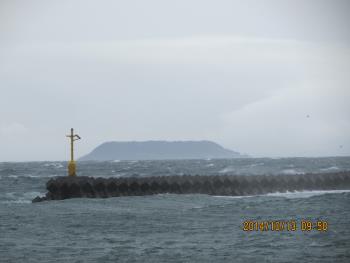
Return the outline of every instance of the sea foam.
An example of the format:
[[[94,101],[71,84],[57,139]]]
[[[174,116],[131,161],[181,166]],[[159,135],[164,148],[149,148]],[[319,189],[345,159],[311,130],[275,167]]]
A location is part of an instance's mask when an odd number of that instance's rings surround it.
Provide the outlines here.
[[[287,192],[289,191],[282,193],[278,192],[274,193],[269,193],[261,195],[257,195],[237,196],[213,196],[219,198],[239,199],[244,198],[261,197],[265,196],[274,197],[282,197],[290,199],[303,198],[308,198],[314,196],[322,195],[327,194],[337,194],[350,192],[350,190],[317,190],[313,191],[301,191]]]

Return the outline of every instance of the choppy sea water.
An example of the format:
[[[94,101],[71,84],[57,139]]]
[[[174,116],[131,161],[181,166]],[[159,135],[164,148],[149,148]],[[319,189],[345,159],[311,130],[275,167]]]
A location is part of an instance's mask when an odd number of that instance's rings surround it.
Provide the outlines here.
[[[260,196],[236,197],[228,197],[200,195],[175,195],[171,194],[148,196],[120,197],[104,199],[72,199],[60,201],[52,201],[32,204],[31,199],[46,192],[45,183],[50,177],[66,175],[66,162],[31,162],[29,163],[0,163],[0,262],[350,262],[350,191],[316,191],[289,193],[276,193]],[[86,162],[78,163],[78,175],[102,177],[143,176],[163,176],[179,174],[201,174],[205,175],[236,174],[285,174],[289,175],[312,172],[327,172],[350,171],[350,156],[336,158],[319,158],[253,159],[164,161],[132,161]],[[262,222],[269,221],[286,221],[295,220],[299,229],[295,231],[243,231],[243,223],[247,220]],[[302,220],[328,222],[327,231],[302,231],[299,224]]]

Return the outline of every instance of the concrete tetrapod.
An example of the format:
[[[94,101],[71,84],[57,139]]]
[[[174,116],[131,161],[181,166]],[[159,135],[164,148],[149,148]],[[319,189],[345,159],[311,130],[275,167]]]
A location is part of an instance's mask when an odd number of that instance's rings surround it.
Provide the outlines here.
[[[340,172],[336,173],[305,174],[291,175],[257,175],[247,176],[237,175],[227,176],[192,176],[188,175],[182,176],[170,176],[148,177],[101,178],[87,177],[58,177],[50,179],[46,185],[48,192],[44,197],[36,197],[32,202],[38,202],[46,200],[59,200],[82,197],[87,198],[102,198],[124,196],[140,196],[166,193],[181,194],[199,194],[236,196],[255,195],[277,192],[312,190],[350,190],[350,172]]]

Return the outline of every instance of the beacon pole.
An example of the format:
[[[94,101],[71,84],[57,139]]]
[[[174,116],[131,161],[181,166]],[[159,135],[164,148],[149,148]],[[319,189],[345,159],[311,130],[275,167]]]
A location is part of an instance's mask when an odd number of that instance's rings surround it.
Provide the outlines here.
[[[68,164],[68,176],[76,176],[76,164],[74,160],[74,141],[81,139],[81,137],[79,135],[75,134],[73,128],[71,128],[71,133],[72,134],[68,135],[65,136],[70,138],[70,142],[71,158]]]

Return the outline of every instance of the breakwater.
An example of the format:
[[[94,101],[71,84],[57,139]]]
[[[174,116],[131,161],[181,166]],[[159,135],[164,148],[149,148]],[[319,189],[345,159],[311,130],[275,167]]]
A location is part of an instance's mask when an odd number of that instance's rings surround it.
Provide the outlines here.
[[[256,195],[277,192],[312,190],[339,190],[350,189],[350,172],[339,172],[337,173],[305,174],[299,175],[263,175],[241,176],[237,175],[227,176],[192,176],[188,175],[180,176],[139,177],[105,178],[83,177],[59,177],[51,179],[47,182],[46,187],[48,191],[44,197],[36,197],[33,202],[49,200],[63,200],[63,199],[84,197],[89,198],[102,198],[124,196],[137,196],[167,193],[180,194],[191,194],[226,195],[233,196]]]

